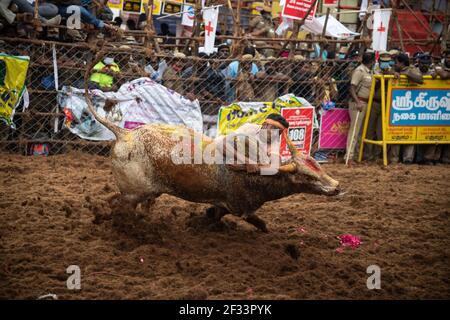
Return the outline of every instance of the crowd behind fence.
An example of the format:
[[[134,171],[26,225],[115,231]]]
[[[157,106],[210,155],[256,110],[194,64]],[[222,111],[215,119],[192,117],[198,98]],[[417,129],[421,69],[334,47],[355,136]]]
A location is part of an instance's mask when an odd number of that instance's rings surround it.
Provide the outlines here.
[[[350,76],[352,71],[358,64],[358,55],[352,60],[331,60],[309,59],[297,54],[286,58],[273,58],[241,56],[235,59],[224,58],[219,55],[191,57],[167,52],[157,54],[148,50],[144,47],[138,47],[131,50],[111,47],[102,51],[106,57],[113,58],[120,71],[115,74],[113,86],[104,90],[116,90],[124,83],[143,76],[151,77],[151,73],[164,66],[162,74],[153,73],[152,78],[165,86],[193,99],[198,99],[205,119],[215,119],[220,107],[238,101],[273,101],[276,97],[289,93],[305,98],[319,111],[322,101],[329,99],[336,103],[336,107],[346,108],[349,98]],[[26,85],[29,95],[29,107],[25,110],[19,105],[14,116],[15,130],[2,124],[0,130],[0,147],[2,151],[29,154],[33,145],[44,144],[48,146],[50,154],[57,154],[76,149],[103,154],[108,152],[109,143],[83,140],[70,132],[64,125],[64,115],[57,101],[57,94],[65,85],[84,89],[84,77],[86,69],[101,48],[85,45],[78,45],[71,43],[23,41],[2,41],[0,51],[15,55],[26,55],[30,57]],[[54,57],[57,65],[57,89],[55,85]],[[235,69],[228,66],[238,60],[240,65]]]

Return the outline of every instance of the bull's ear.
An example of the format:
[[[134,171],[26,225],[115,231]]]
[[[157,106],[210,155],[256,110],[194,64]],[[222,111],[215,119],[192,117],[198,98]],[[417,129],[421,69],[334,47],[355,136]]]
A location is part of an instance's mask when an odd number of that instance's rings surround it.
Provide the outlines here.
[[[280,167],[279,167],[278,171],[284,173],[293,173],[297,171],[297,167],[296,167],[295,163],[291,163],[284,165]]]

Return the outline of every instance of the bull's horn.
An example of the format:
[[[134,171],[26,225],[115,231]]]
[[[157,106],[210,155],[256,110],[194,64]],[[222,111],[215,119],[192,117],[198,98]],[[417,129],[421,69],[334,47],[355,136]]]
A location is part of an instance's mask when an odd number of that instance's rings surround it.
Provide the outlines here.
[[[291,140],[290,139],[286,131],[284,133],[286,141],[288,148],[290,151],[293,157],[295,157],[299,156],[299,152],[298,151]]]
[[[336,188],[339,184],[340,183],[336,180],[330,177],[329,175],[325,174],[324,173],[323,177],[326,181],[331,187]]]
[[[296,172],[297,169],[295,163],[291,163],[284,165],[280,167],[279,167],[278,171],[280,172],[287,173],[291,173]]]

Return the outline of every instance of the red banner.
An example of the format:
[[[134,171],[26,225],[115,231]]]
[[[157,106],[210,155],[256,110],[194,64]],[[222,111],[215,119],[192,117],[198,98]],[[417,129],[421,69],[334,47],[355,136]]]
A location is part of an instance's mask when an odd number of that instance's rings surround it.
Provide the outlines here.
[[[324,6],[336,6],[338,3],[338,1],[336,0],[324,0],[323,3]]]
[[[289,126],[288,133],[289,137],[298,150],[303,153],[309,155],[310,153],[312,141],[312,130],[314,114],[314,107],[300,107],[296,108],[285,108],[281,109],[281,115],[289,122]],[[288,157],[291,155],[285,140],[284,135],[282,135],[280,145],[280,156],[284,158]]]
[[[306,15],[308,11],[313,4],[315,0],[287,0],[283,8],[282,16],[294,19],[302,20]],[[313,8],[310,12],[307,18],[308,20],[314,18],[318,2],[317,0]]]

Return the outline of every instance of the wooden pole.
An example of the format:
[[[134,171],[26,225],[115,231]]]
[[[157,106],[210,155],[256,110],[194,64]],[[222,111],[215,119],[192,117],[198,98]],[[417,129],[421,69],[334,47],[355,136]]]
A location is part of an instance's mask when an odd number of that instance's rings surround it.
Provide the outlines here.
[[[242,5],[241,0],[238,0],[237,3],[236,14],[235,27],[233,35],[236,37],[242,37],[241,20],[241,7]],[[233,46],[231,52],[232,52],[232,56],[236,56],[239,55],[239,50],[241,46],[241,41],[243,40],[238,40],[237,42],[233,41]]]
[[[330,8],[328,7],[327,9],[326,16],[325,20],[324,25],[321,36],[322,40],[324,39],[326,35],[326,31],[329,17],[330,13]],[[322,53],[324,48],[323,47],[325,46],[323,42],[320,46],[319,59],[322,57]]]
[[[442,37],[441,48],[442,50],[446,50],[447,48],[447,41],[449,36],[448,31],[449,26],[450,22],[450,1],[447,2],[447,7],[444,24],[443,27],[443,32]]]
[[[399,36],[402,52],[406,51],[405,50],[403,39],[402,30],[400,25],[398,21],[397,12],[396,8],[393,8],[393,15],[394,21],[395,21]]]
[[[158,41],[159,40],[155,37],[156,33],[153,22],[153,0],[149,0],[147,9],[147,13],[145,31],[147,32],[145,37],[145,41],[144,43],[147,48],[149,45],[150,39],[152,40],[155,47],[156,52],[159,53],[161,52]]]
[[[312,3],[305,16],[299,23],[295,25],[295,28],[289,38],[288,37],[289,40],[295,36],[295,38],[298,38],[298,34],[301,27],[305,22],[310,13],[315,6],[318,0],[314,0],[314,2]],[[294,46],[292,42],[288,42],[284,44],[280,51],[280,53],[285,50],[288,44],[290,44],[290,51],[289,56],[291,56],[293,51]]]
[[[431,34],[433,32],[429,25],[424,24],[422,20],[420,19],[419,18],[408,4],[405,0],[401,0],[402,2],[405,6],[411,13],[416,19],[424,28],[425,29]]]
[[[201,2],[200,0],[196,0],[195,7],[195,16],[194,25],[193,29],[192,36],[186,43],[184,47],[183,52],[187,54],[189,46],[191,43],[191,41],[197,37],[200,32],[200,26],[202,18],[202,13]],[[198,50],[194,50],[196,55],[198,52]],[[207,5],[205,2],[205,6]],[[197,41],[194,42],[197,43]]]

